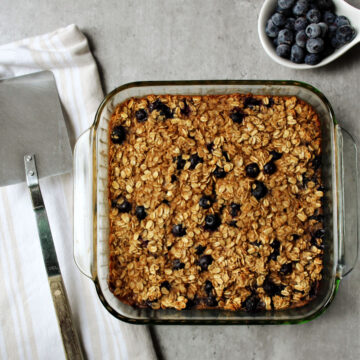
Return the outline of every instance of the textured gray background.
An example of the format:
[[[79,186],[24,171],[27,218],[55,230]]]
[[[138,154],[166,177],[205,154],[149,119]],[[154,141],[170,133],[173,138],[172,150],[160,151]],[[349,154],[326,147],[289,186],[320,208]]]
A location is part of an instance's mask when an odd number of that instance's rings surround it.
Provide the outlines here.
[[[257,18],[262,0],[142,0],[109,0],[105,1],[87,0],[65,0],[53,2],[43,0],[2,0],[0,14],[0,44],[47,32],[75,22],[87,36],[98,62],[106,93],[119,84],[138,80],[205,79],[289,79],[306,81],[320,89],[329,99],[340,122],[360,139],[360,62],[360,44],[334,63],[324,68],[305,71],[296,71],[285,68],[275,63],[264,53],[257,36]],[[338,295],[327,312],[315,321],[303,325],[289,326],[178,326],[155,326],[152,331],[163,359],[293,359],[360,359],[360,267],[358,266],[349,276],[342,281]],[[352,4],[360,8],[360,0],[350,0]]]

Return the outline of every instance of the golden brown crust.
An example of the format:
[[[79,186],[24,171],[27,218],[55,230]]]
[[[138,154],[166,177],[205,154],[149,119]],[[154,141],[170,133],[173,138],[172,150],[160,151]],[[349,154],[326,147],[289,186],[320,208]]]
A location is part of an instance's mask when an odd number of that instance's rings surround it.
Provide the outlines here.
[[[321,136],[318,116],[308,104],[296,97],[262,96],[232,94],[211,96],[150,95],[143,98],[132,98],[118,105],[111,118],[109,134],[120,124],[126,132],[126,139],[120,144],[109,143],[110,262],[109,285],[116,297],[130,305],[163,308],[183,309],[191,304],[197,308],[221,308],[231,310],[282,309],[301,306],[309,301],[321,277],[322,263],[322,240],[313,236],[321,227],[321,199],[323,195],[317,162],[321,151]],[[205,216],[218,213],[222,223],[215,232],[204,229]],[[263,182],[269,192],[257,201],[252,192],[255,180]],[[255,179],[246,175],[245,166],[255,162],[261,171]],[[200,197],[207,195],[213,202],[209,209],[203,209],[199,204]],[[135,206],[145,206],[146,218],[139,221],[135,214]],[[173,236],[172,229],[177,223],[187,230],[183,236]],[[264,165],[270,162],[276,163],[275,174],[264,174]],[[118,210],[125,199],[131,204],[131,211],[122,213]],[[135,112],[144,108],[147,117],[145,121],[137,121]],[[201,268],[198,261],[204,254],[213,261]],[[240,209],[235,217],[231,215],[231,203],[240,204]],[[283,155],[275,161],[270,153],[274,150]],[[217,168],[222,168],[226,175],[213,176]],[[205,291],[205,284],[208,279],[213,287]],[[202,159],[196,165],[195,153]],[[199,244],[205,248],[202,255],[199,249]],[[286,269],[285,263],[292,263]]]

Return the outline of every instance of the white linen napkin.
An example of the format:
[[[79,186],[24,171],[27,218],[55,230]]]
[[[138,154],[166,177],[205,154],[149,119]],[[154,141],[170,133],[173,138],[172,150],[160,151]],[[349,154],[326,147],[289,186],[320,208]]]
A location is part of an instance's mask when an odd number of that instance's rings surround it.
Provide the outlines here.
[[[43,262],[34,215],[31,204],[29,191],[24,183],[0,188],[0,359],[61,359],[65,357]],[[73,260],[72,215],[72,174],[43,179],[40,183],[60,266],[62,272],[74,319],[86,356],[90,359],[157,359],[147,327],[131,325],[121,322],[108,313],[99,300],[93,282],[80,273]],[[74,24],[51,33],[0,46],[0,79],[21,75],[42,70],[51,70],[55,77],[66,120],[72,131],[70,138],[72,145],[77,137],[91,125],[96,110],[103,96],[96,64],[88,46],[87,39]]]

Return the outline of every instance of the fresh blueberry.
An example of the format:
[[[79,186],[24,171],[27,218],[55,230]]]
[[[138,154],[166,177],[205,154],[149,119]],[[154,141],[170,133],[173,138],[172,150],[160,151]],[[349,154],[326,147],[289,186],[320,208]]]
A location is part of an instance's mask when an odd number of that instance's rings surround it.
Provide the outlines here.
[[[245,309],[247,312],[252,313],[256,312],[259,304],[260,300],[257,296],[253,294],[246,298],[242,305]]]
[[[330,10],[332,9],[334,5],[332,0],[316,0],[316,5],[318,6],[319,10]]]
[[[177,237],[181,237],[185,235],[186,234],[186,230],[187,229],[183,228],[182,224],[178,224],[173,226],[172,231],[173,235]]]
[[[173,269],[176,270],[184,269],[185,268],[185,264],[178,259],[175,259],[173,262]]]
[[[291,53],[290,60],[295,63],[303,63],[304,61],[305,52],[304,49],[295,44],[296,45],[293,45],[291,49]]]
[[[349,42],[353,39],[355,35],[355,31],[354,28],[348,25],[343,25],[339,27],[338,28],[336,32],[336,38],[339,43],[344,44],[348,43]]]
[[[293,41],[294,36],[292,31],[287,29],[283,29],[279,32],[278,37],[278,43],[281,44],[286,44],[291,45]]]
[[[230,205],[230,214],[232,217],[236,217],[237,216],[239,211],[240,211],[240,204],[239,204],[232,202]]]
[[[289,9],[293,7],[295,2],[295,0],[278,0],[278,6],[282,9]]]
[[[255,163],[249,163],[245,168],[246,174],[248,177],[255,178],[259,175],[260,171],[259,166]]]
[[[214,231],[215,230],[220,226],[221,222],[220,216],[219,215],[215,213],[216,214],[212,214],[206,215],[205,220],[205,229]]]
[[[255,181],[254,183],[255,187],[251,189],[251,194],[258,200],[259,200],[265,196],[268,192],[268,190],[264,183],[260,181]]]
[[[205,246],[199,245],[196,247],[196,252],[195,250],[196,255],[202,255],[206,248]]]
[[[263,288],[267,295],[271,296],[278,295],[281,293],[281,286],[277,285],[271,280],[268,278],[266,278],[263,284]]]
[[[302,31],[297,32],[295,42],[296,40],[296,45],[302,48],[304,48],[306,47],[306,43],[308,39],[307,34],[306,36],[305,30],[300,30]]]
[[[273,14],[271,18],[272,21],[276,26],[281,27],[284,25],[285,25],[286,19],[285,15],[276,12],[276,13]]]
[[[293,13],[294,15],[299,16],[305,15],[309,7],[309,3],[308,0],[298,0],[294,6],[293,9]]]
[[[305,31],[306,35],[310,38],[316,38],[320,36],[322,32],[321,29],[321,28],[318,24],[314,24],[312,23],[307,26]]]
[[[281,266],[280,271],[281,274],[286,275],[290,274],[292,271],[292,263],[290,262],[291,263],[286,263]]]
[[[176,157],[177,166],[177,170],[182,170],[184,168],[186,161],[187,160],[182,159],[182,156],[180,155]]]
[[[164,281],[160,284],[160,288],[164,288],[168,290],[169,292],[171,288],[171,287],[170,283],[168,281]]]
[[[308,23],[307,19],[304,17],[298,17],[295,21],[294,26],[294,30],[297,32],[303,30],[307,27]]]
[[[213,173],[216,178],[224,178],[226,175],[226,173],[223,168],[222,168],[218,166],[216,166],[216,168]]]
[[[125,198],[124,200],[121,204],[117,204],[116,206],[120,213],[127,213],[131,211],[132,206]]]
[[[290,17],[288,18],[287,18],[285,23],[284,28],[288,29],[292,31],[294,30],[295,20],[295,18]]]
[[[272,39],[274,40],[272,41],[275,48],[279,45],[277,36],[276,38]]]
[[[277,168],[274,162],[272,161],[270,161],[264,165],[264,173],[270,175],[274,174],[276,172]],[[293,47],[295,46],[299,49],[302,50],[301,48],[297,47],[297,45],[294,45]]]
[[[276,47],[276,54],[281,57],[284,58],[289,58],[290,56],[291,51],[291,47],[289,45],[285,44],[281,44]]]
[[[266,24],[265,31],[267,35],[268,36],[273,38],[277,37],[278,34],[280,29],[275,25],[271,19],[269,19]]]
[[[329,11],[325,11],[323,15],[323,21],[329,25],[334,23],[335,19],[336,19],[336,15],[333,12]]]
[[[328,27],[328,37],[330,38],[335,37],[337,29],[337,26],[333,24],[330,24]]]
[[[145,210],[144,206],[137,206],[135,210],[135,214],[138,219],[141,220],[145,219],[147,215],[146,211]]]
[[[208,266],[212,264],[213,260],[212,256],[210,255],[204,255],[199,258],[199,262],[198,263],[201,268],[202,271],[204,271],[208,270]]]
[[[321,30],[321,35],[319,35],[323,38],[324,38],[328,30],[328,26],[325,22],[321,22],[317,24],[320,26]]]
[[[206,280],[205,283],[204,289],[208,296],[212,293],[213,287],[212,283],[210,282],[212,281]]]
[[[307,54],[304,60],[305,64],[311,65],[315,65],[319,63],[321,60],[321,56],[318,54]]]
[[[312,9],[308,11],[306,15],[307,20],[311,23],[319,23],[321,20],[321,12],[319,10],[315,9]]]
[[[241,112],[241,111],[238,107],[234,108],[230,114],[230,118],[231,118],[233,122],[240,124],[241,124],[245,116],[245,114]]]
[[[218,305],[218,302],[215,296],[214,295],[210,295],[210,296],[206,298],[206,305],[210,307],[214,307]]]
[[[345,25],[350,25],[350,22],[347,17],[343,16],[337,16],[335,19],[334,24],[338,27]]]
[[[120,125],[119,126],[115,126],[112,130],[110,137],[112,142],[115,144],[122,144],[126,137],[126,132],[124,127]]]
[[[307,41],[306,46],[307,51],[312,54],[314,53],[317,54],[321,52],[324,48],[324,41],[320,38],[312,38]]]
[[[148,117],[147,113],[145,109],[141,109],[137,111],[136,110],[135,116],[138,122],[144,122],[146,121]]]
[[[196,168],[196,167],[199,163],[203,163],[203,159],[202,158],[197,155],[199,154],[192,154],[190,157],[190,165],[189,169],[193,169],[192,170]]]
[[[291,16],[292,14],[292,9],[290,8],[286,9],[280,8],[282,7],[277,6],[275,10],[277,12],[282,14],[287,17]]]
[[[177,181],[177,176],[173,174],[171,176],[171,183],[175,183],[173,182]]]
[[[272,160],[275,161],[281,158],[283,154],[278,152],[274,150],[270,151],[270,153],[271,157],[272,155]]]
[[[338,49],[344,45],[338,41],[336,37],[337,36],[335,36],[331,38],[331,45],[334,49]]]
[[[212,203],[212,198],[209,196],[202,196],[199,201],[199,205],[204,209],[209,209],[211,207]]]

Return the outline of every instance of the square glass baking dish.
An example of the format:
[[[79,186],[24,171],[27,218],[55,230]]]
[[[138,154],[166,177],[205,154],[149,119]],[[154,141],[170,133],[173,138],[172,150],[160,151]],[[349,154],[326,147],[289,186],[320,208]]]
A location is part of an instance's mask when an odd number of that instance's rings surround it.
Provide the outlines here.
[[[74,152],[74,255],[76,264],[82,273],[94,281],[100,299],[107,310],[117,318],[130,323],[139,324],[277,324],[302,323],[313,319],[323,313],[333,299],[338,289],[341,278],[351,271],[357,261],[359,228],[358,219],[358,194],[357,143],[353,137],[339,125],[329,102],[321,92],[308,84],[294,81],[228,80],[214,81],[185,81],[141,82],[131,83],[118,87],[106,96],[98,108],[93,125],[78,139]],[[166,310],[138,309],[122,303],[108,289],[108,240],[109,232],[108,211],[108,129],[110,117],[116,105],[130,97],[140,97],[150,94],[172,94],[185,95],[228,94],[237,92],[245,94],[250,93],[257,95],[295,95],[312,105],[320,117],[322,136],[322,179],[326,188],[324,209],[326,234],[325,243],[323,276],[316,298],[303,307],[279,311],[270,311],[251,314],[243,311],[207,310]]]

